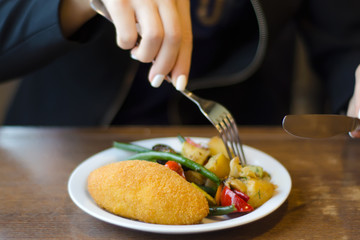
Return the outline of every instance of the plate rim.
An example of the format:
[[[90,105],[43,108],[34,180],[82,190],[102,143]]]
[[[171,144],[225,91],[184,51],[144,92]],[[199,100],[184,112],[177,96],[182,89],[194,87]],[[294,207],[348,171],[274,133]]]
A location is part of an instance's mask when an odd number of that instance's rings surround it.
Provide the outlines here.
[[[88,208],[81,203],[74,188],[81,172],[89,165],[105,155],[114,155],[126,152],[122,150],[111,147],[103,150],[92,155],[84,160],[72,171],[67,184],[69,196],[76,206],[86,213],[95,218],[114,225],[140,231],[167,234],[184,234],[208,232],[231,228],[247,224],[258,220],[270,214],[276,210],[285,202],[289,195],[292,187],[292,182],[291,177],[288,171],[280,162],[270,155],[258,149],[247,145],[243,145],[245,154],[249,154],[251,152],[268,157],[267,162],[270,158],[271,163],[276,165],[286,179],[281,197],[279,201],[273,203],[274,206],[264,213],[260,213],[258,211],[261,207],[252,212],[245,215],[241,216],[242,222],[238,221],[239,217],[234,218],[221,221],[200,224],[184,225],[168,225],[147,223],[121,217],[103,210],[94,203],[102,214],[99,213]],[[175,137],[162,137],[158,138],[150,138],[130,142],[141,145],[155,142],[160,143],[169,142],[178,139]],[[199,137],[191,137],[194,141],[203,142],[207,142],[211,138]],[[93,201],[85,187],[84,191],[88,198]],[[109,161],[104,161],[102,165],[110,163]],[[131,155],[135,153],[127,153]]]

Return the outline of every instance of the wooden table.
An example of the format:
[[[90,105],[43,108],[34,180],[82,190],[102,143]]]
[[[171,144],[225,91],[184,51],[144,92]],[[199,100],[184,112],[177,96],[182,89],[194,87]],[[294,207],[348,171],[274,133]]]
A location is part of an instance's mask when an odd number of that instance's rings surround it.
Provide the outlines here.
[[[243,127],[239,129],[243,143],[270,154],[286,167],[292,176],[293,186],[288,200],[277,210],[264,218],[252,223],[235,228],[190,236],[157,234],[131,230],[106,223],[94,218],[80,210],[71,200],[67,191],[67,181],[74,168],[88,157],[111,146],[113,141],[130,141],[156,137],[175,136],[180,133],[186,136],[210,137],[216,135],[216,131],[211,127],[123,127],[106,129],[86,128],[43,128],[1,127],[0,132],[0,239],[169,239],[183,239],[189,237],[199,239],[358,239],[360,232],[360,140],[349,139],[346,135],[323,140],[304,140],[287,135],[281,128],[261,127]]]

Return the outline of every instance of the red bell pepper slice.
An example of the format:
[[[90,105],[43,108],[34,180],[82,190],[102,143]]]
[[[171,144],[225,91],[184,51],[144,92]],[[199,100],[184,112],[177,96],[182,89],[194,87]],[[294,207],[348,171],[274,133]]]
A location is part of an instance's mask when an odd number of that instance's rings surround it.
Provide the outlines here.
[[[228,187],[225,186],[222,191],[221,198],[221,205],[224,206],[234,205],[237,210],[237,212],[250,212],[254,210],[252,206],[250,205],[243,199],[232,190]]]
[[[185,175],[182,167],[181,164],[174,161],[167,161],[165,164],[165,166],[174,171],[184,178],[185,178]]]
[[[233,191],[239,196],[246,202],[248,202],[248,201],[250,197],[241,191],[235,189],[231,190]]]

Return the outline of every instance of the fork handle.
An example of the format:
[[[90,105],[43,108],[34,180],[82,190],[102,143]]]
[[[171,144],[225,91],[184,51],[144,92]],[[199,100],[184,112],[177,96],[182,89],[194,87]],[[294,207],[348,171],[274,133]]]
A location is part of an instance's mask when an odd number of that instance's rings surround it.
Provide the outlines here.
[[[183,90],[179,92],[181,92],[181,93],[193,102],[200,108],[202,107],[201,105],[203,101],[203,99],[199,97],[190,91],[186,89]]]

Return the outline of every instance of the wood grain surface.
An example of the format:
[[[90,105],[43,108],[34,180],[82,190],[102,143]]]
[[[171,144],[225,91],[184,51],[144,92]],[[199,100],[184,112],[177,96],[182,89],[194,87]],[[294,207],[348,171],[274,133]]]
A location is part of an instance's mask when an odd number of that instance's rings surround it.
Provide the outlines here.
[[[6,127],[0,128],[0,239],[175,239],[256,239],[358,239],[360,232],[360,140],[350,138],[346,135],[320,140],[309,140],[296,138],[286,134],[281,128],[267,127],[240,127],[239,132],[243,143],[267,153],[283,164],[291,174],[293,185],[289,198],[280,208],[262,219],[242,226],[220,231],[189,235],[171,235],[150,233],[126,229],[103,222],[85,213],[72,202],[67,191],[67,182],[72,171],[83,161],[92,155],[110,147],[114,140],[127,142],[137,140],[160,137],[173,137],[179,134],[187,136],[210,137],[217,134],[215,129],[207,126],[169,127],[153,127],[139,126],[133,127],[99,128],[52,128]]]

